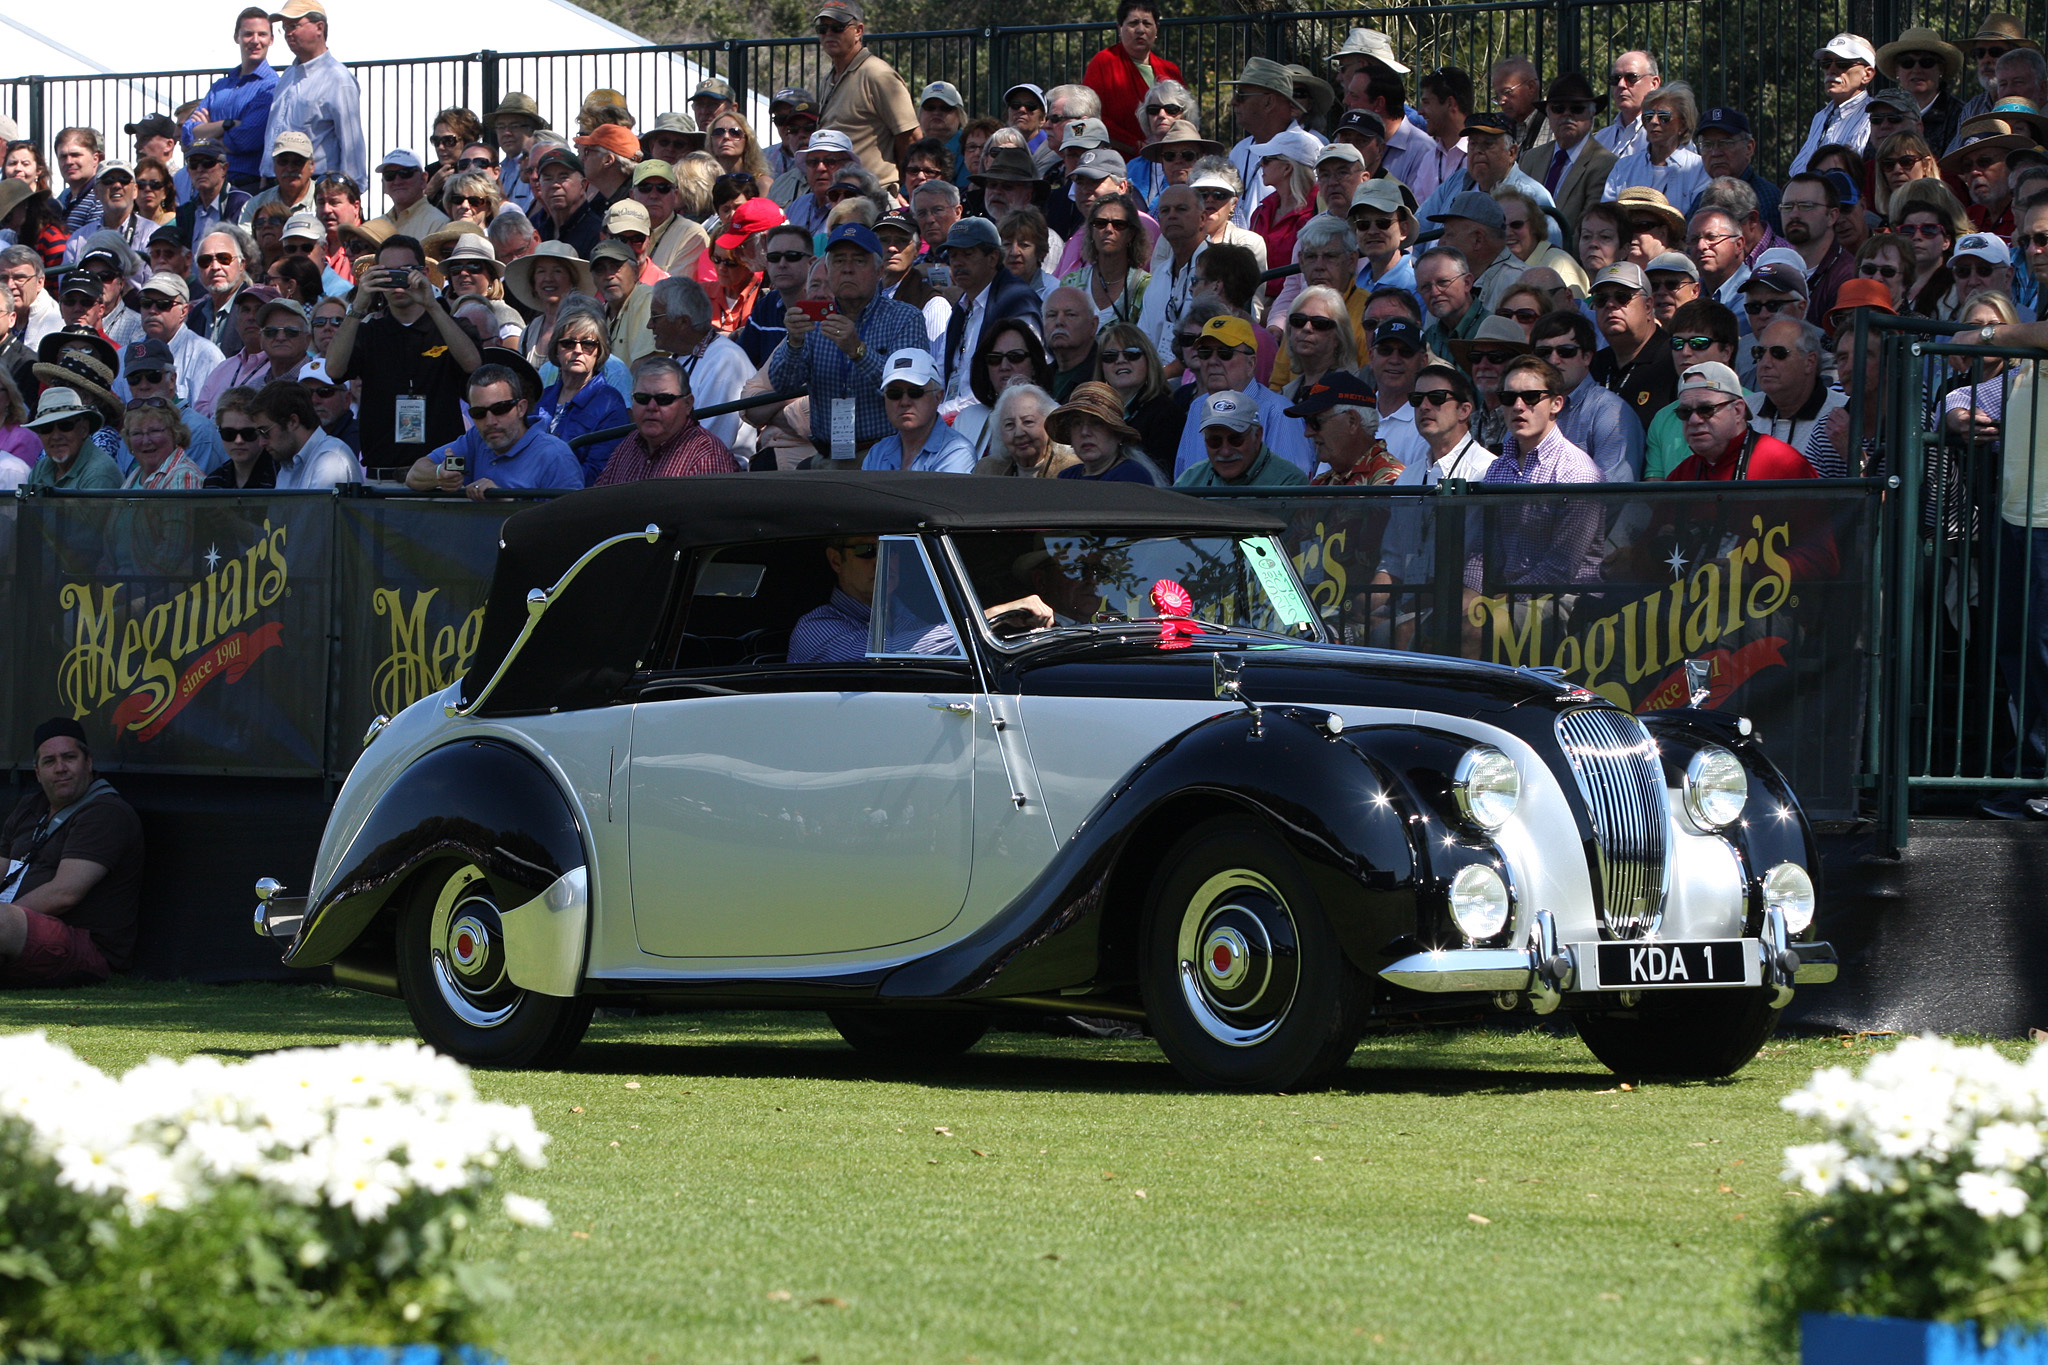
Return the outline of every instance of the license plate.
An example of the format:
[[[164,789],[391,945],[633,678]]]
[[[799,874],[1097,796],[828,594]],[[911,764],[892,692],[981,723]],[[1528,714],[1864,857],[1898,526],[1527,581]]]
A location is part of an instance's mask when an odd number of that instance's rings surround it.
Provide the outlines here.
[[[1597,943],[1598,988],[1608,990],[1743,984],[1747,979],[1748,944],[1741,940],[1653,943]]]

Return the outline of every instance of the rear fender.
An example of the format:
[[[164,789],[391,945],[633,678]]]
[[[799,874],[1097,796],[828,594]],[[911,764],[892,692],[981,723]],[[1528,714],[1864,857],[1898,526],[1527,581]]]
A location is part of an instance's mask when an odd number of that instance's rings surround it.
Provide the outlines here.
[[[587,857],[585,840],[572,808],[550,776],[535,760],[506,742],[468,739],[434,749],[404,769],[379,798],[326,885],[308,899],[310,908],[283,961],[289,966],[322,966],[346,955],[351,962],[388,936],[366,934],[408,883],[429,866],[456,861],[473,863],[484,872],[501,913],[509,972],[515,984],[546,994],[573,995],[580,980],[588,936]]]

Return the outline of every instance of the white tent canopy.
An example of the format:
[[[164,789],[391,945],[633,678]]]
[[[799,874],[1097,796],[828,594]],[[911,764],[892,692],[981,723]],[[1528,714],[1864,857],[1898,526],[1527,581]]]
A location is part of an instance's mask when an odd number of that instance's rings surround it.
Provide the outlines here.
[[[433,113],[455,105],[485,112],[482,63],[447,51],[456,38],[486,39],[499,51],[555,51],[564,55],[502,61],[500,91],[530,93],[557,129],[574,133],[574,115],[585,93],[600,88],[619,90],[644,130],[659,112],[688,109],[688,99],[708,70],[696,60],[646,51],[650,40],[562,0],[491,0],[485,24],[456,26],[424,22],[417,0],[336,0],[330,15],[330,49],[357,71],[370,156],[406,146],[426,157]],[[0,68],[8,78],[46,77],[43,126],[46,141],[61,127],[79,125],[100,129],[115,155],[128,155],[133,144],[121,129],[148,113],[171,111],[203,95],[211,81],[238,59],[231,31],[238,4],[207,9],[219,22],[201,24],[191,12],[137,0],[104,0],[95,5],[58,5],[0,14]],[[25,137],[30,127],[29,86],[17,84],[0,93],[0,112],[14,116]],[[755,93],[748,112],[757,129],[767,127],[766,99]],[[269,56],[280,67],[292,59],[280,35]],[[167,73],[107,81],[108,74]]]

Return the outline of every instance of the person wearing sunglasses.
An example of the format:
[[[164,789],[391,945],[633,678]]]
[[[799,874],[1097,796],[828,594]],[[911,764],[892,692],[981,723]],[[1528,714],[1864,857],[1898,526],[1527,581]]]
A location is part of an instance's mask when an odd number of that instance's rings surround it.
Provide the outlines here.
[[[277,467],[264,445],[255,420],[256,390],[238,385],[220,394],[215,410],[217,429],[227,457],[204,480],[202,488],[212,490],[270,489],[276,487]]]
[[[389,224],[391,233],[423,238],[447,225],[451,218],[427,197],[428,175],[418,156],[403,148],[390,151],[377,167],[387,202],[387,210],[371,223]]]
[[[159,339],[147,338],[130,345],[124,353],[121,378],[115,382],[114,392],[132,410],[142,405],[158,406],[178,416],[185,432],[178,443],[202,477],[219,467],[227,456],[215,422],[180,398],[181,381],[172,347]],[[125,445],[114,456],[124,471],[132,472],[137,456]]]
[[[1615,119],[1592,135],[1594,140],[1620,160],[1642,149],[1645,131],[1639,118],[1646,97],[1662,86],[1662,76],[1655,58],[1646,51],[1632,50],[1621,54],[1613,60],[1608,75],[1608,87],[1612,94]]]
[[[1316,457],[1301,420],[1285,415],[1288,400],[1256,379],[1259,328],[1236,312],[1224,312],[1206,319],[1190,352],[1194,373],[1192,410],[1200,413],[1201,396],[1230,393],[1255,406],[1262,440],[1285,462],[1294,466],[1303,483],[1314,469]],[[1188,422],[1175,455],[1173,473],[1176,483],[1192,469],[1203,466],[1210,455],[1206,434],[1197,421]],[[1258,446],[1242,452],[1248,459],[1258,453]]]
[[[1861,152],[1868,142],[1869,130],[1868,118],[1869,88],[1876,76],[1877,53],[1866,37],[1844,31],[1836,34],[1814,54],[1820,74],[1825,103],[1812,117],[1806,139],[1789,165],[1789,174],[1796,175],[1809,169],[1810,162],[1823,145],[1842,145]]]
[[[1962,103],[1953,93],[1966,65],[1963,51],[1926,27],[1909,27],[1877,51],[1876,69],[1895,82],[1914,104],[1929,144],[1944,149],[1954,137],[1961,122]]]
[[[1566,402],[1556,422],[1566,439],[1593,458],[1605,482],[1633,482],[1642,479],[1645,461],[1645,428],[1630,406],[1591,377],[1596,335],[1592,322],[1577,310],[1549,313],[1534,325],[1531,336],[1532,354],[1552,365],[1561,376]]]
[[[407,486],[418,491],[460,492],[473,501],[484,501],[492,488],[511,490],[541,489],[574,490],[584,487],[583,471],[573,450],[541,422],[529,421],[528,377],[503,364],[484,364],[469,376],[466,389],[467,408],[473,427],[461,440],[422,456],[406,474]],[[465,458],[459,463],[448,456],[459,451]]]
[[[369,171],[360,89],[352,72],[329,51],[326,0],[289,0],[272,16],[295,60],[277,79],[265,130],[265,141],[273,147],[281,133],[293,129],[318,138],[306,155],[322,172],[347,174],[361,182]],[[261,171],[276,176],[273,158],[266,157]]]
[[[1672,317],[1680,306],[1701,296],[1700,268],[1692,257],[1682,252],[1662,252],[1650,261],[1645,272],[1650,284],[1653,309],[1659,325],[1668,327]]]
[[[1808,321],[1788,318],[1776,321],[1759,330],[1751,346],[1759,395],[1752,403],[1754,429],[1800,451],[1808,449],[1814,432],[1826,424],[1829,414],[1847,404],[1847,396],[1827,380],[1828,357],[1825,332]]]
[[[1743,342],[1775,321],[1782,319],[1807,319],[1809,310],[1809,285],[1796,253],[1787,247],[1765,252],[1739,290],[1740,326]],[[1754,384],[1755,361],[1744,345],[1739,355],[1711,357],[1733,367],[1746,384]],[[1707,357],[1680,350],[1674,356],[1681,367]]]
[[[1584,75],[1573,71],[1555,78],[1545,92],[1543,108],[1550,137],[1547,143],[1521,153],[1519,169],[1549,191],[1565,223],[1565,241],[1576,241],[1579,223],[1586,210],[1600,200],[1600,193],[1617,158],[1593,136],[1595,118],[1607,108],[1608,97],[1595,91]]]
[[[1699,153],[1691,143],[1700,119],[1696,99],[1689,84],[1674,81],[1645,96],[1638,119],[1643,135],[1639,149],[1619,159],[1610,171],[1603,192],[1603,200],[1616,200],[1625,188],[1647,188],[1659,191],[1672,206],[1690,206],[1709,180]]]
[[[1594,324],[1609,345],[1594,356],[1593,374],[1600,383],[1628,403],[1646,430],[1657,412],[1675,399],[1677,371],[1667,333],[1657,324],[1646,275],[1639,266],[1625,262],[1605,268],[1595,276],[1589,298]]]
[[[1133,189],[1148,210],[1153,209],[1161,192],[1168,186],[1188,183],[1196,160],[1225,152],[1222,144],[1203,138],[1199,130],[1199,113],[1190,91],[1177,81],[1153,88],[1142,111],[1145,138],[1135,156],[1128,158]]]
[[[917,111],[906,83],[890,64],[864,46],[865,16],[860,0],[823,0],[812,13],[821,53],[831,64],[818,90],[818,116],[821,127],[838,131],[848,140],[851,153],[889,188],[899,183],[899,167],[918,131]]]
[[[1199,400],[1196,420],[1190,428],[1200,441],[1205,458],[1191,465],[1173,481],[1176,488],[1199,488],[1306,485],[1310,478],[1299,467],[1275,453],[1266,443],[1258,399],[1251,394],[1233,389],[1211,392]],[[1299,424],[1302,418],[1288,419]]]
[[[860,468],[870,471],[906,471],[971,474],[977,461],[971,443],[951,426],[938,420],[938,409],[943,383],[928,348],[917,347],[900,350],[888,356],[883,372],[882,400],[892,432],[869,448]]]
[[[1894,235],[1887,234],[1870,237],[1855,254],[1857,278],[1881,281],[1889,293],[1894,311],[1904,313],[1910,305],[1917,276],[1917,271],[1910,245]]]
[[[253,226],[257,215],[273,203],[281,207],[286,215],[315,207],[314,144],[308,133],[287,128],[277,134],[271,145],[270,163],[273,180],[269,187],[251,197],[243,208],[239,221],[245,226]]]
[[[30,489],[118,489],[123,481],[116,461],[90,439],[105,423],[97,404],[88,401],[75,389],[51,383],[39,394],[35,416],[23,424],[39,438],[42,452],[23,487]]]
[[[631,414],[635,430],[620,442],[593,485],[604,486],[647,479],[739,472],[741,467],[728,448],[695,420],[689,373],[672,356],[658,355],[643,357],[632,366]]]
[[[1714,361],[1689,366],[1681,379],[1676,409],[1691,454],[1670,473],[1669,481],[1729,481],[1759,479],[1811,479],[1819,477],[1811,464],[1790,444],[1767,433],[1752,422],[1743,388],[1730,368]],[[1795,534],[1787,557],[1798,567],[1804,558],[1806,571],[1794,573],[1794,578],[1810,578],[1818,565],[1810,557],[1815,547],[1808,536]],[[1801,326],[1813,332],[1818,345],[1819,330],[1804,323],[1775,324],[1774,328]],[[1832,560],[1831,544],[1825,554]]]

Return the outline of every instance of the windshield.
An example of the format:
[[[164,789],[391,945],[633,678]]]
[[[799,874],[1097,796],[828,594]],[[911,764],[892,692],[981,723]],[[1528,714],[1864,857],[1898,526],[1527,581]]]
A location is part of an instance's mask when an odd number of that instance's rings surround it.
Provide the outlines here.
[[[1109,533],[990,532],[958,534],[952,537],[982,609],[1036,594],[1053,610],[1057,627],[1091,627],[1185,615],[1198,620],[1308,639],[1320,638],[1314,616],[1277,541],[1266,535],[1137,536]],[[1185,592],[1184,602],[1171,585]]]

